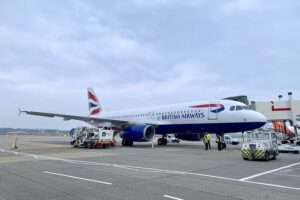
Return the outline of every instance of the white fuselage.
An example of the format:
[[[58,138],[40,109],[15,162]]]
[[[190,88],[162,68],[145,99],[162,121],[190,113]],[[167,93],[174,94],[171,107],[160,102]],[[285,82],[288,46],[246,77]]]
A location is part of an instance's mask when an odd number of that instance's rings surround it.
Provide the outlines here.
[[[253,110],[249,110],[245,104],[239,102],[228,100],[215,100],[213,101],[203,101],[188,103],[143,108],[137,109],[103,112],[100,116],[100,118],[128,121],[133,124],[148,124],[155,125],[157,130],[157,134],[176,133],[186,133],[191,132],[191,133],[208,131],[213,132],[238,132],[255,129],[263,126],[266,122],[266,118],[261,114]]]

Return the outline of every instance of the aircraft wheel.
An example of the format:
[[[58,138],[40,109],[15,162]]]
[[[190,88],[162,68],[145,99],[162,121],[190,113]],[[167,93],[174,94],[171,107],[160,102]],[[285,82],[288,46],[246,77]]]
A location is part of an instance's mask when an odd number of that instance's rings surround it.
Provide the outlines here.
[[[75,148],[77,147],[77,146],[75,142],[73,144],[74,149]]]
[[[162,141],[163,139],[163,145],[166,145],[167,143],[167,139],[163,138]]]
[[[133,146],[133,141],[128,141],[123,139],[122,142],[122,146]]]
[[[157,141],[158,146],[159,145],[162,145],[163,143],[162,137],[161,139],[160,137]]]

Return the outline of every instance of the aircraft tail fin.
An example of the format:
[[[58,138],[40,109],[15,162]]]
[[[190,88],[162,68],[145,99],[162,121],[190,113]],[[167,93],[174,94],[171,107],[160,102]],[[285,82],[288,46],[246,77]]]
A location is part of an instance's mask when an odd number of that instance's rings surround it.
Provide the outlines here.
[[[89,111],[89,115],[95,115],[101,113],[102,109],[102,108],[96,95],[92,88],[88,88],[87,90],[88,98]]]

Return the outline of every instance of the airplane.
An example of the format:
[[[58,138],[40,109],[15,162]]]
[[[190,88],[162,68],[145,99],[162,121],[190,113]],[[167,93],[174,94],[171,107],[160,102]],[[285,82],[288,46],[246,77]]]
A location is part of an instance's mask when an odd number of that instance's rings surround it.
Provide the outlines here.
[[[155,133],[163,136],[157,140],[158,145],[167,145],[167,140],[163,137],[170,133],[175,134],[176,137],[183,140],[196,141],[201,140],[201,136],[206,132],[214,133],[223,136],[224,133],[229,133],[242,132],[259,128],[265,125],[267,121],[265,116],[258,112],[251,110],[243,103],[231,100],[212,100],[168,105],[115,111],[107,112],[103,111],[99,101],[95,93],[92,88],[87,88],[89,108],[89,116],[82,116],[51,113],[31,111],[25,111],[19,110],[19,114],[24,113],[30,115],[34,115],[48,117],[60,117],[66,120],[78,120],[86,122],[94,126],[110,126],[120,134],[123,146],[132,146],[134,142],[148,142],[154,139]]]

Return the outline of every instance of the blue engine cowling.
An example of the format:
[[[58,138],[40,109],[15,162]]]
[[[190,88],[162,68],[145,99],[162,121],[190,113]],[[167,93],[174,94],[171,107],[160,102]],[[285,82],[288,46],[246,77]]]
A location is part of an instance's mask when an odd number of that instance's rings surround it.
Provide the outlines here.
[[[204,134],[198,133],[189,133],[185,134],[176,134],[175,136],[180,139],[190,141],[200,141],[202,139],[203,135]]]
[[[151,141],[154,137],[155,133],[155,129],[152,126],[148,125],[131,125],[133,126],[129,126],[123,129],[120,134],[120,137],[124,139],[124,140],[136,142],[144,142]]]

